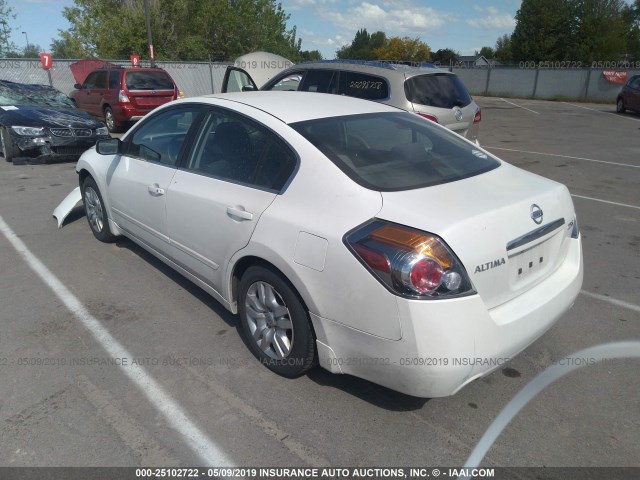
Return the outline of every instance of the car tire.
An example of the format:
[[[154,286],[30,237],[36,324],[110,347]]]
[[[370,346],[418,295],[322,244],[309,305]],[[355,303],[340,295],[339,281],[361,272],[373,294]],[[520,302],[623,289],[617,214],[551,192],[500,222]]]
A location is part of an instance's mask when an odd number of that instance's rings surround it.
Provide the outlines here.
[[[20,156],[20,151],[18,147],[14,144],[10,134],[6,128],[0,128],[0,141],[4,158],[8,162],[12,162],[14,158]]]
[[[108,216],[105,207],[104,202],[96,183],[92,177],[87,177],[82,184],[82,197],[85,208],[87,219],[92,232],[96,239],[102,242],[108,243],[112,242],[117,238],[112,233],[109,226]]]
[[[626,109],[624,103],[624,101],[622,97],[621,97],[617,99],[616,107],[616,111],[619,113],[625,113]]]
[[[104,110],[105,123],[109,132],[112,133],[118,133],[122,130],[116,123],[112,108],[107,106]]]
[[[284,377],[293,378],[300,376],[317,364],[317,357],[315,339],[307,310],[290,283],[279,274],[268,268],[260,266],[251,266],[242,276],[239,286],[239,313],[244,336],[255,356],[270,370]]]

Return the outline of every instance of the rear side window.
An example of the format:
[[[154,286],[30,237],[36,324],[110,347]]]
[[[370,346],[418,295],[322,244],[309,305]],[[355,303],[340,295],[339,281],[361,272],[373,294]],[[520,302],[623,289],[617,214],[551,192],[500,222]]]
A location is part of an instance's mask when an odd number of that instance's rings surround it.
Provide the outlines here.
[[[360,98],[371,100],[381,100],[389,97],[389,90],[387,82],[384,78],[356,72],[342,71],[342,90],[345,95]]]
[[[108,88],[112,90],[119,90],[120,88],[120,72],[116,70],[113,70],[109,72],[109,86]]]
[[[174,85],[170,77],[164,71],[128,71],[125,78],[127,89],[132,90],[174,90]]]
[[[413,103],[433,107],[450,109],[455,106],[464,107],[470,104],[472,100],[466,88],[457,76],[443,73],[444,74],[435,74],[414,76],[405,82],[405,92],[407,99]]]
[[[414,114],[403,113],[381,113],[328,118],[296,123],[290,125],[311,142],[352,179],[366,188],[378,191],[392,191],[416,189],[451,182],[483,173],[498,167],[500,163],[453,133],[422,119]]]

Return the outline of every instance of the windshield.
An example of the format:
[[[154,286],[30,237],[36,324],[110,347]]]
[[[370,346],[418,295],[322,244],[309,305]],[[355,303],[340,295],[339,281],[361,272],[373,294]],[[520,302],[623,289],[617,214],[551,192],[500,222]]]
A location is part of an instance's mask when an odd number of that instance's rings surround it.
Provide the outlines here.
[[[461,108],[470,104],[472,100],[467,90],[459,78],[454,75],[444,73],[440,74],[419,75],[409,78],[405,83],[405,92],[408,100],[414,103],[433,107],[450,109],[456,106]]]
[[[126,85],[128,90],[174,90],[174,85],[170,77],[163,71],[134,71],[126,73]]]
[[[432,123],[412,113],[380,113],[327,118],[295,123],[290,125],[319,149],[352,179],[364,187],[378,191],[393,191],[414,189],[446,183],[477,175],[498,167],[500,163],[457,135]]]
[[[4,81],[0,81],[0,105],[4,106],[21,105],[39,105],[57,107],[74,108],[72,101],[63,93],[51,87],[44,85],[40,85],[22,84]]]

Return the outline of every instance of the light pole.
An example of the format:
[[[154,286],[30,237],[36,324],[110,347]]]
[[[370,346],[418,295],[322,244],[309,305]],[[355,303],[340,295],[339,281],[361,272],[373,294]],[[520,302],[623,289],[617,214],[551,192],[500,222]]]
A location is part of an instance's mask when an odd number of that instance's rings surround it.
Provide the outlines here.
[[[153,69],[155,66],[154,51],[153,47],[151,27],[150,19],[149,4],[148,0],[144,0],[144,7],[145,19],[147,34],[147,38],[148,46],[150,57],[150,65]]]
[[[23,31],[22,33],[25,35],[26,41],[26,49],[24,50],[28,50],[29,48],[29,42],[27,33]]]

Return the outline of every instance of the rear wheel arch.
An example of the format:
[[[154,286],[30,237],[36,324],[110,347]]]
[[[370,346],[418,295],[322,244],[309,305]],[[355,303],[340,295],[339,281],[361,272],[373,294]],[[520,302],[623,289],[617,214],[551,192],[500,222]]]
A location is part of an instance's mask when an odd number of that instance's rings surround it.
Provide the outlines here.
[[[258,256],[245,256],[237,261],[234,265],[231,275],[230,284],[230,297],[231,303],[238,302],[239,282],[246,270],[253,266],[260,266],[270,270],[281,277],[292,288],[307,311],[309,311],[308,303],[307,303],[297,287],[282,270],[272,263]]]

